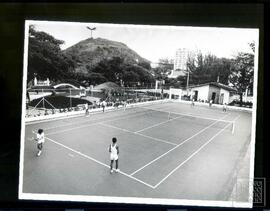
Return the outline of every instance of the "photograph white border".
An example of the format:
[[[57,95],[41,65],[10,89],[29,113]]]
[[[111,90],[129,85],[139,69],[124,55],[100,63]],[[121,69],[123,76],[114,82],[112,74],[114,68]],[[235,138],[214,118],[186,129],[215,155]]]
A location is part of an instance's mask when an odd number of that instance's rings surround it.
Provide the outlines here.
[[[19,173],[19,189],[18,198],[25,200],[35,200],[56,201],[89,202],[136,204],[173,205],[203,206],[226,207],[252,208],[253,204],[252,201],[246,202],[222,201],[200,200],[171,199],[155,198],[120,197],[95,196],[73,195],[49,194],[41,194],[23,193],[23,179],[24,147],[25,131],[26,97],[27,76],[28,58],[28,48],[29,26],[32,24],[57,24],[68,25],[79,24],[85,26],[91,24],[99,24],[111,26],[123,25],[128,27],[161,28],[178,29],[180,28],[184,30],[194,29],[199,30],[227,29],[230,27],[207,27],[185,26],[173,26],[155,25],[123,24],[101,23],[75,22],[49,21],[27,20],[25,22],[24,44],[23,79],[22,109],[21,124],[21,129]],[[238,28],[234,27],[234,29],[251,29],[257,31],[257,36],[255,42],[254,78],[253,89],[252,125],[251,136],[250,168],[249,179],[254,181],[255,136],[256,134],[257,98],[258,72],[259,58],[259,28]],[[249,194],[253,196],[253,185],[249,185]]]

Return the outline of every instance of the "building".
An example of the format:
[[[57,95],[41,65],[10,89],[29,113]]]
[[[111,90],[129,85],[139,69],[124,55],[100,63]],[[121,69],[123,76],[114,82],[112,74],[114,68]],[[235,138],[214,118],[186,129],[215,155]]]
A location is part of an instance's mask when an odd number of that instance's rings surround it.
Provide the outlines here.
[[[186,70],[187,68],[186,64],[188,60],[188,55],[189,57],[190,50],[189,50],[186,48],[181,48],[177,50],[175,55],[174,66],[174,70],[178,70],[176,69],[182,70]]]
[[[185,48],[179,48],[176,52],[174,62],[174,67],[171,73],[168,77],[171,78],[177,78],[179,76],[185,76],[186,74],[187,66],[187,62],[189,57],[194,55],[194,52],[189,49]]]
[[[237,90],[229,86],[222,84],[218,82],[209,82],[211,83],[207,83],[198,85],[190,86],[187,93],[186,89],[186,94],[191,96],[191,99],[194,99],[195,101],[204,102],[208,102],[212,99],[213,103],[220,104],[224,104],[224,103],[228,104],[231,102],[231,98],[230,98]]]
[[[34,79],[34,86],[50,86],[51,84],[49,79],[47,77],[47,80],[41,81],[42,80],[37,80],[36,76]]]

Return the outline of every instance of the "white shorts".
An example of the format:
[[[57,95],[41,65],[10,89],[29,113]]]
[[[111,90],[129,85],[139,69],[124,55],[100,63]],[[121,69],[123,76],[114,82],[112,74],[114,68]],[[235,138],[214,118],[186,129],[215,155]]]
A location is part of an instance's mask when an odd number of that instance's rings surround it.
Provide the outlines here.
[[[110,154],[110,160],[118,160],[118,155],[116,154]]]

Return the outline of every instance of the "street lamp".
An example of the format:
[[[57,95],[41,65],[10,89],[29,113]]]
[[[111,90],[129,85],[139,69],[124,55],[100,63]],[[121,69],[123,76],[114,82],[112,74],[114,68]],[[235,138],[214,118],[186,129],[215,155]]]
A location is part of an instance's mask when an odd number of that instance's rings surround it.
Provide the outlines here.
[[[91,39],[92,37],[92,31],[96,30],[96,27],[92,28],[91,28],[87,26],[86,28],[90,30],[91,32]]]

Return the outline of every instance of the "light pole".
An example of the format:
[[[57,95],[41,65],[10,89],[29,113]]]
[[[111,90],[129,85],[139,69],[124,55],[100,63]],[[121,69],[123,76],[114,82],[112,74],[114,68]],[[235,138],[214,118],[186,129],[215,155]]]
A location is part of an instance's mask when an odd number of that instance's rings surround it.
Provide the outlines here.
[[[91,39],[92,37],[92,31],[96,30],[96,27],[92,28],[91,28],[87,26],[86,28],[90,30],[91,32]]]
[[[189,95],[189,70],[187,73],[187,86],[186,87],[187,91],[187,95]]]

